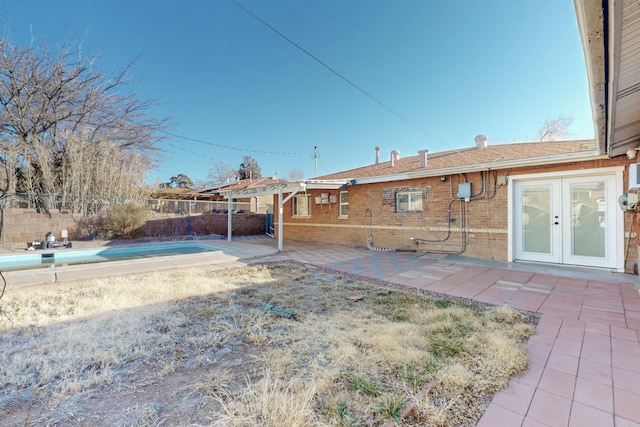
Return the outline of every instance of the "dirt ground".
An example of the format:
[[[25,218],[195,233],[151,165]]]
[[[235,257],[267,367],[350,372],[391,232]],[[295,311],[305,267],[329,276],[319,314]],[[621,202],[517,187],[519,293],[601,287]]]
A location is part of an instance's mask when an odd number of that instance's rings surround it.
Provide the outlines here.
[[[429,295],[397,291],[385,284],[287,262],[233,270],[197,269],[9,291],[0,302],[2,309],[0,387],[0,425],[103,426],[124,425],[133,426],[204,425],[259,426],[383,425],[388,419],[397,419],[403,407],[429,382],[435,388],[423,402],[415,402],[415,412],[401,420],[404,425],[475,425],[494,392],[504,387],[511,376],[527,368],[525,342],[534,333],[533,318],[505,307],[488,310],[462,301],[442,300]],[[354,295],[363,297],[359,302],[345,297]],[[490,330],[494,336],[480,336]]]

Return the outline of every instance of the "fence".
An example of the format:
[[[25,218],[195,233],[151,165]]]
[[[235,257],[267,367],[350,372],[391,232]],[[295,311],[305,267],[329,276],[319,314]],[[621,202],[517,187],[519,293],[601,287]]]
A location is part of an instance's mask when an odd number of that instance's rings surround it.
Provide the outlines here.
[[[130,203],[147,205],[151,211],[158,213],[172,213],[177,215],[198,214],[215,212],[219,213],[228,211],[228,204],[226,200],[217,201],[168,199],[158,198],[133,198],[102,196],[89,196],[55,195],[28,193],[8,193],[0,196],[0,208],[32,209],[40,213],[49,213],[53,211],[64,213],[81,214],[86,216],[107,214],[110,207]],[[255,211],[258,207],[249,202],[232,202],[232,213]]]

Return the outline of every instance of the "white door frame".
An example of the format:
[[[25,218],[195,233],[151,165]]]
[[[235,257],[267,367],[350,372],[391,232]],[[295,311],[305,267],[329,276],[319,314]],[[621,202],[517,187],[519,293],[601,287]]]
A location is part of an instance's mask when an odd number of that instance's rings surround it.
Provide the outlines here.
[[[515,245],[514,224],[515,218],[514,214],[515,188],[514,182],[518,181],[529,181],[575,177],[586,177],[608,175],[615,175],[615,188],[619,194],[623,194],[623,178],[624,166],[617,166],[614,167],[577,170],[562,172],[552,172],[536,174],[516,175],[508,177],[508,184],[509,188],[508,195],[508,261],[511,262],[515,261]],[[615,233],[615,240],[614,269],[621,272],[624,272],[624,244],[625,240],[624,229],[624,212],[620,209],[614,209]]]

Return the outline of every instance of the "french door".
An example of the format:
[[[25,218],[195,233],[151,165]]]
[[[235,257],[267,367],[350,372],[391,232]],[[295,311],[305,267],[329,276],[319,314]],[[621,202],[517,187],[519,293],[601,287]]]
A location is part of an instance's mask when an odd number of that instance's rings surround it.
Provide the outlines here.
[[[616,239],[616,229],[615,212],[616,207],[615,175],[575,177],[525,181],[514,181],[514,238],[515,258],[522,260],[601,267],[615,267]]]

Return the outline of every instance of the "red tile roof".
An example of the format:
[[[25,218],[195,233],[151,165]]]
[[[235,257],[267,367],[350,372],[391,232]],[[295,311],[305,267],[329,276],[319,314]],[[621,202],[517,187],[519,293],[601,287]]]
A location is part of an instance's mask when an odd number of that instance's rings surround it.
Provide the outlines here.
[[[367,166],[317,177],[317,179],[340,179],[374,177],[403,173],[445,169],[457,167],[484,165],[489,165],[493,163],[514,162],[529,159],[542,159],[546,157],[583,153],[587,155],[594,154],[595,144],[593,140],[534,142],[491,145],[482,148],[477,147],[465,148],[427,154],[427,164],[425,168],[420,167],[419,155],[414,155],[395,160],[393,168],[390,160]]]

